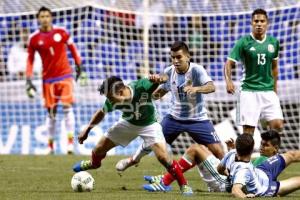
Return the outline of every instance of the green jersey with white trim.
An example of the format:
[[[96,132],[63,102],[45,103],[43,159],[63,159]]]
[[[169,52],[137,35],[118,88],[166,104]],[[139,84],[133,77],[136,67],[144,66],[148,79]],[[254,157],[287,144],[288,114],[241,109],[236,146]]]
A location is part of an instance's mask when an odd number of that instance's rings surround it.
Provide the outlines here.
[[[123,113],[121,117],[132,124],[139,126],[145,126],[150,125],[157,121],[155,107],[152,101],[152,94],[159,84],[154,84],[147,79],[144,78],[139,80],[130,82],[128,86],[130,87],[132,97],[130,102],[125,102],[121,104],[120,103],[112,104],[107,98],[103,108],[104,112],[111,112],[114,110],[121,110]]]
[[[240,38],[233,48],[228,59],[232,60],[236,62],[242,62],[244,67],[243,71],[242,90],[251,91],[269,91],[274,90],[274,80],[272,74],[272,61],[278,58],[279,47],[279,43],[277,39],[273,37],[266,35],[262,41],[256,40],[252,34]]]
[[[253,159],[252,164],[256,167],[261,164],[269,158],[265,156],[261,156],[257,157],[254,161]]]

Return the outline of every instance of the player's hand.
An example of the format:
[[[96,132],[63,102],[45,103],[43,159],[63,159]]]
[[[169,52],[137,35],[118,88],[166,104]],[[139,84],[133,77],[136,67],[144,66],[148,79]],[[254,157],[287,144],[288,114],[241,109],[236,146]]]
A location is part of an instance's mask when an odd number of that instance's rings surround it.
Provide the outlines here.
[[[30,79],[27,79],[26,84],[26,93],[29,98],[34,98],[37,90],[36,87],[35,87]]]
[[[169,77],[165,74],[161,75],[157,74],[150,74],[148,78],[151,82],[160,84],[163,83],[167,82],[168,78]]]
[[[75,70],[76,74],[75,79],[76,83],[79,78],[81,74],[81,69],[82,69],[81,65],[76,65]]]
[[[235,149],[235,144],[233,138],[229,138],[231,139],[225,141],[227,148],[228,152],[229,151],[233,149]]]
[[[78,136],[78,140],[79,144],[83,144],[83,142],[87,139],[88,135],[88,133],[87,129],[84,129]]]
[[[78,66],[77,65],[75,69],[76,73],[76,77],[75,78],[76,82],[78,81],[81,87],[82,86],[86,86],[87,84],[88,77],[86,72],[85,74],[84,70],[83,72],[82,69],[83,67],[79,65]]]
[[[197,87],[194,87],[190,85],[188,85],[184,87],[183,91],[187,93],[187,95],[193,95],[197,93]]]
[[[232,94],[236,93],[235,92],[235,87],[232,81],[231,80],[226,82],[226,87],[227,93]]]

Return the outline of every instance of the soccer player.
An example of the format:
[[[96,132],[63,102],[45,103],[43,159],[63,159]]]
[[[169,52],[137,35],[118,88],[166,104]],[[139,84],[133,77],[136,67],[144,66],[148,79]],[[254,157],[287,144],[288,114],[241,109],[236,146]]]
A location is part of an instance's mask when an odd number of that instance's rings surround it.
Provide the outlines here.
[[[231,77],[231,71],[237,62],[242,62],[244,69],[243,79],[238,99],[237,112],[237,120],[238,124],[243,126],[243,133],[253,134],[259,118],[265,119],[270,129],[274,129],[280,132],[283,127],[283,116],[279,99],[277,95],[278,58],[279,44],[278,40],[273,37],[266,35],[266,32],[268,24],[268,17],[266,11],[262,9],[256,9],[252,14],[252,33],[243,37],[237,41],[231,52],[225,65],[225,72],[226,88],[228,93],[233,94],[235,93],[235,86]]]
[[[190,195],[193,193],[191,188],[187,184],[187,182],[184,177],[177,162],[170,159],[168,155],[166,144],[162,131],[161,125],[156,121],[155,108],[152,102],[151,95],[160,83],[165,81],[165,79],[158,76],[150,76],[148,81],[146,78],[131,82],[129,85],[125,85],[120,78],[112,76],[104,81],[99,90],[100,94],[104,94],[107,98],[103,107],[96,112],[91,119],[86,129],[82,131],[78,137],[78,140],[81,145],[86,138],[93,127],[102,121],[106,114],[115,110],[120,110],[123,112],[122,119],[112,126],[104,136],[100,140],[92,152],[91,159],[84,161],[80,161],[73,166],[73,170],[77,172],[90,169],[95,169],[101,167],[101,160],[105,158],[107,152],[112,148],[118,145],[126,146],[134,139],[139,136],[143,139],[145,144],[151,147],[160,163],[177,179],[182,195]]]
[[[213,155],[204,145],[196,144],[192,144],[185,152],[178,162],[180,166],[181,171],[183,173],[194,167],[196,165],[202,165],[207,170],[203,171],[210,174],[209,175],[205,174],[205,177],[211,177],[210,179],[206,179],[205,181],[209,187],[216,188],[213,190],[208,188],[210,192],[225,192],[226,188],[230,188],[230,184],[227,180],[227,176],[223,176],[218,173],[217,167],[221,161]],[[146,184],[142,187],[148,191],[166,191],[160,189],[162,185],[168,188],[168,191],[171,190],[171,183],[176,179],[169,173],[165,173],[164,175],[150,176],[144,176],[144,180],[149,182],[151,184]]]
[[[218,185],[224,185],[224,187],[220,188],[219,192],[223,192],[231,187],[227,180],[227,178],[221,175],[217,172],[217,168],[221,161],[215,157],[205,146],[197,144],[193,144],[186,150],[184,155],[180,159],[178,162],[181,167],[183,173],[194,167],[197,164],[203,163],[204,166],[214,179],[210,179],[213,181],[216,180],[222,184]],[[260,147],[260,156],[254,160],[252,162],[254,166],[258,166],[265,161],[270,157],[275,156],[278,152],[280,145],[280,137],[279,133],[273,130],[269,130],[262,133],[261,136],[262,139]],[[144,176],[144,179],[150,183],[150,184],[144,186],[145,189],[151,191],[156,189],[160,181],[163,181],[164,184],[168,186],[175,180],[173,176],[169,173],[165,173],[164,175],[152,176]],[[226,141],[228,151],[235,149],[235,145],[233,139]]]
[[[221,159],[224,154],[223,148],[211,122],[208,117],[204,102],[204,94],[215,92],[215,87],[212,80],[208,75],[203,66],[190,62],[190,56],[188,47],[183,41],[177,41],[172,44],[170,54],[171,55],[172,65],[165,69],[164,74],[169,77],[166,83],[162,84],[152,95],[154,99],[159,99],[169,92],[171,92],[172,98],[170,113],[164,117],[161,123],[163,129],[163,133],[167,143],[171,145],[176,138],[183,132],[187,132],[197,143],[205,145],[217,158]],[[143,143],[132,157],[121,160],[117,163],[116,168],[120,173],[129,167],[137,164],[141,158],[150,152],[148,147]],[[208,173],[203,172],[204,168],[200,165],[199,168],[202,176],[204,174],[210,175]],[[211,176],[202,178],[211,180]],[[218,188],[210,188],[213,190],[218,190]]]
[[[269,158],[261,164],[256,167],[251,163],[251,156],[254,146],[254,140],[252,136],[248,134],[242,134],[236,138],[236,149],[232,150],[225,155],[218,167],[218,173],[229,176],[232,184],[232,188],[231,192],[234,197],[244,198],[281,196],[286,195],[300,188],[300,176],[280,181],[276,181],[278,176],[287,166],[293,162],[300,162],[300,151],[291,151],[281,154],[277,154]],[[245,186],[247,194],[243,188]]]
[[[40,25],[40,28],[31,35],[29,39],[28,50],[28,55],[26,73],[26,89],[27,93],[30,98],[34,96],[36,89],[32,82],[34,55],[36,51],[40,54],[42,61],[43,68],[42,72],[44,105],[48,111],[48,115],[46,121],[46,125],[49,137],[48,145],[49,153],[54,153],[54,149],[53,140],[55,132],[55,123],[56,125],[55,117],[59,99],[63,105],[64,119],[68,137],[68,145],[67,147],[68,153],[72,153],[73,149],[73,138],[75,122],[74,111],[73,113],[72,104],[74,103],[73,86],[73,71],[68,61],[66,47],[70,50],[75,61],[76,65],[76,81],[79,77],[81,72],[80,64],[81,66],[81,61],[80,56],[68,32],[64,28],[58,27],[52,25],[52,15],[51,10],[45,7],[41,7],[37,13],[37,18]]]

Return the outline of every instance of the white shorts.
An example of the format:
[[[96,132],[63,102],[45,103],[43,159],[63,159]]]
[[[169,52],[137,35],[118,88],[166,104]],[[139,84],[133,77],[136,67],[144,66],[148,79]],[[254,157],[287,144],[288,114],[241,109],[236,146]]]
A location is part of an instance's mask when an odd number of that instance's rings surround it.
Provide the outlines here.
[[[236,120],[238,125],[247,125],[255,127],[257,126],[259,119],[263,119],[269,121],[277,119],[282,119],[283,121],[283,116],[281,108],[279,99],[277,95],[274,91],[240,91],[237,102],[237,118]]]
[[[106,137],[113,141],[115,144],[123,146],[127,146],[130,142],[139,136],[144,140],[145,147],[146,146],[151,146],[156,143],[165,143],[165,139],[163,135],[162,128],[160,124],[156,122],[150,125],[146,126],[138,126],[134,125],[123,119],[121,119],[113,125],[104,135]]]

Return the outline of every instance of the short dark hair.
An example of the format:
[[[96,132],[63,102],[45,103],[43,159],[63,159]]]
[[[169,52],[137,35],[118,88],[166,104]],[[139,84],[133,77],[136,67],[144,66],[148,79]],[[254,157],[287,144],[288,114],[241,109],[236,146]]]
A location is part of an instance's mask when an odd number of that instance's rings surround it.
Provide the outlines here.
[[[36,15],[37,19],[38,18],[41,12],[48,11],[52,17],[52,11],[48,8],[44,6],[42,6],[38,11]]]
[[[244,133],[244,134],[238,136],[236,140],[236,150],[238,155],[241,156],[246,156],[251,154],[253,150],[254,146],[254,140],[252,135]]]
[[[281,144],[281,140],[280,135],[276,130],[268,130],[268,131],[261,133],[261,138],[266,141],[270,141],[270,142],[273,146],[277,146],[279,148]]]
[[[107,95],[115,93],[113,92],[117,92],[121,89],[125,87],[125,86],[121,78],[114,76],[112,76],[103,81],[103,83],[98,87],[98,91],[99,91],[101,95]]]
[[[182,51],[189,54],[189,50],[188,46],[183,42],[181,41],[177,41],[173,43],[171,47],[171,51],[175,51],[184,50]]]
[[[266,11],[263,9],[259,8],[259,9],[254,10],[252,14],[252,18],[253,20],[254,16],[260,14],[265,15],[267,20],[268,20],[268,16]]]

